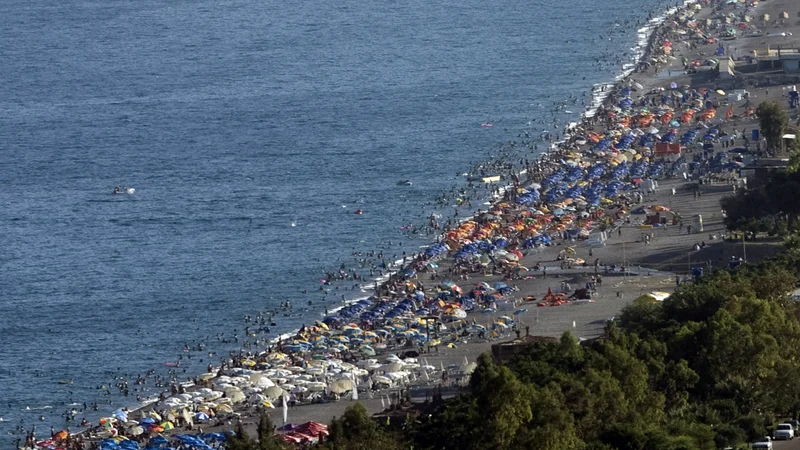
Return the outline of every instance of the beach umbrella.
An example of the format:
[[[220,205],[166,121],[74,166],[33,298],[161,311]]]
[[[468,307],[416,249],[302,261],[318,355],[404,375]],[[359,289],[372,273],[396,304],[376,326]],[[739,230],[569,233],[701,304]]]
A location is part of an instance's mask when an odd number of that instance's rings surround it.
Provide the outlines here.
[[[199,412],[195,414],[195,419],[199,421],[205,421],[209,420],[209,415],[203,412]]]
[[[136,436],[140,435],[144,433],[144,428],[141,426],[137,426],[139,425],[132,427],[131,427],[129,431],[130,434],[134,436]]]
[[[241,403],[245,401],[246,397],[242,390],[236,387],[229,387],[224,392],[226,398],[229,398],[232,403]]]
[[[174,428],[174,424],[173,423],[169,421],[165,421],[160,424],[160,427],[164,429],[165,430],[170,430]]]
[[[168,444],[168,440],[162,436],[158,435],[158,436],[153,437],[150,441],[151,444],[162,445]]]
[[[402,371],[404,367],[404,363],[397,361],[398,362],[393,362],[387,365],[385,369],[385,372],[395,372]]]
[[[215,409],[215,410],[218,414],[221,413],[232,413],[233,409],[230,405],[226,404],[219,404]]]
[[[373,376],[372,379],[374,383],[387,385],[391,387],[393,383],[391,379],[385,376]]]
[[[462,367],[462,371],[466,374],[469,375],[473,373],[477,367],[477,364],[474,362],[470,363],[469,363]]]
[[[66,430],[61,430],[57,432],[52,436],[54,440],[63,440],[68,438],[70,433]]]
[[[146,417],[141,420],[140,420],[139,424],[143,426],[148,426],[152,425],[156,423],[156,421],[154,418],[150,417]]]
[[[346,378],[342,378],[334,381],[330,384],[329,388],[332,393],[340,394],[354,390],[356,387],[352,380]]]
[[[265,389],[263,393],[266,397],[273,400],[278,399],[287,394],[285,390],[280,387],[276,386],[272,386]]]

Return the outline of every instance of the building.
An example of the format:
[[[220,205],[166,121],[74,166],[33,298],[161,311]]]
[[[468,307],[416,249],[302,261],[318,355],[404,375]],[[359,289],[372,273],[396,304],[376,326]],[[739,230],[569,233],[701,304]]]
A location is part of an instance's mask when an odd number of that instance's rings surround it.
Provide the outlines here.
[[[735,62],[729,57],[720,59],[718,68],[719,72],[720,80],[728,80],[734,78],[735,74]]]
[[[492,345],[492,354],[495,361],[499,363],[510,359],[525,350],[524,349],[529,345],[536,342],[557,342],[558,338],[546,336],[525,335],[519,338],[516,338],[509,341],[500,342]]]
[[[768,48],[762,51],[754,51],[756,59],[758,60],[758,69],[762,69],[775,70],[780,69],[786,73],[800,73],[800,48],[784,48],[780,46],[774,49]]]
[[[789,162],[789,158],[761,158],[744,167],[740,171],[740,175],[746,178],[748,185],[755,186],[755,185],[766,184],[769,180],[771,174],[781,172],[786,172],[788,168]]]
[[[782,68],[785,73],[800,73],[800,49],[795,48],[791,49],[787,49],[783,50],[779,49],[778,58],[781,63]]]
[[[783,151],[787,152],[794,148],[794,144],[796,139],[796,134],[784,134],[782,137],[782,147]]]

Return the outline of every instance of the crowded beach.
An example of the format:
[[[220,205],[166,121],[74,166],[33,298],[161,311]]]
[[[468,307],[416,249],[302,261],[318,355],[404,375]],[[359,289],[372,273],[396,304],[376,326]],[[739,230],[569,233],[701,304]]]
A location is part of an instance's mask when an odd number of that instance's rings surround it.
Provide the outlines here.
[[[765,98],[797,106],[797,93],[792,84],[737,85],[738,79],[725,84],[710,76],[734,51],[743,66],[753,53],[736,35],[777,33],[785,46],[794,29],[788,23],[746,19],[759,16],[782,17],[784,4],[772,0],[765,2],[750,1],[696,2],[674,10],[650,36],[649,46],[634,71],[614,85],[595,88],[601,104],[591,108],[580,123],[569,124],[556,134],[543,136],[538,144],[549,149],[536,160],[483,165],[470,176],[469,184],[492,193],[492,203],[468,219],[429,216],[420,228],[436,234],[436,242],[378,270],[389,279],[375,284],[369,298],[354,300],[310,320],[297,331],[274,338],[269,334],[281,311],[290,311],[292,305],[244,319],[248,343],[221,363],[185,382],[170,379],[169,390],[139,410],[117,409],[95,423],[82,423],[82,432],[72,430],[30,431],[17,443],[20,448],[131,450],[181,447],[207,449],[224,446],[225,432],[266,410],[275,418],[285,441],[300,444],[323,439],[327,432],[323,422],[351,401],[362,401],[376,413],[443,387],[456,389],[467,381],[477,356],[499,341],[571,331],[581,338],[594,338],[623,306],[635,298],[663,299],[672,289],[710,268],[746,262],[736,243],[731,244],[722,223],[719,199],[747,186],[740,169],[765,150],[762,139],[751,131],[757,128],[755,106]],[[321,284],[363,280],[343,268],[327,273]],[[775,74],[776,83],[791,80]]]

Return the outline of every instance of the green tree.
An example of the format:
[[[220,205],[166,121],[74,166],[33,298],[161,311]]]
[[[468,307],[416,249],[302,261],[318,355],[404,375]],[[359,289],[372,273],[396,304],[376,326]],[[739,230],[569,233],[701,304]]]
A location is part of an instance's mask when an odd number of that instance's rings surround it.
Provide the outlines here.
[[[788,170],[792,173],[797,172],[800,168],[800,136],[796,136],[796,138],[792,141],[793,145],[789,149],[789,153],[790,153]]]
[[[258,445],[244,430],[243,424],[240,420],[236,425],[233,432],[226,433],[226,437],[225,446],[226,450],[258,450]]]
[[[267,413],[263,412],[260,415],[259,423],[257,428],[258,446],[259,450],[280,450],[293,448],[290,445],[275,435],[275,427],[270,417]]]
[[[489,355],[484,353],[477,359],[477,366],[471,377],[470,384],[471,391],[475,398],[481,420],[484,425],[484,440],[493,448],[500,450],[510,448],[515,436],[522,425],[532,419],[530,391],[524,384],[520,382],[508,367],[494,364]]]
[[[355,403],[347,408],[341,418],[333,420],[329,429],[330,434],[327,442],[323,444],[320,448],[335,450],[366,450],[373,449],[398,450],[403,448],[399,440],[379,426],[369,415],[361,403]]]
[[[721,207],[726,212],[724,221],[727,229],[751,232],[767,231],[767,227],[763,219],[767,217],[772,216],[775,212],[773,199],[769,196],[764,188],[756,188],[752,189],[740,189],[735,195],[724,197],[721,201]]]
[[[761,132],[767,141],[767,149],[771,152],[778,151],[781,147],[781,140],[788,125],[788,117],[785,111],[775,102],[766,101],[760,104],[756,110],[759,120]]]

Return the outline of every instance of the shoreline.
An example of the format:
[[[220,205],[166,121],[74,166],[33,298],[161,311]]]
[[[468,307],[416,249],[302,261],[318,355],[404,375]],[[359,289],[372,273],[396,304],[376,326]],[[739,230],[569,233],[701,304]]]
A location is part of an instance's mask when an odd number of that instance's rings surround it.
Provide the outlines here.
[[[625,84],[629,82],[631,75],[635,75],[640,72],[633,70],[628,75],[624,75],[612,84],[613,87],[607,91],[605,97],[597,108],[602,112],[609,106],[613,104],[620,91],[626,88]],[[551,154],[543,154],[542,165],[545,169],[559,159],[569,154],[572,150],[567,148],[574,143],[574,137],[571,136]],[[416,259],[407,265],[399,267],[398,270],[385,276],[388,278],[382,284],[387,285],[395,281],[405,281],[402,276],[398,278],[396,274],[401,274],[408,269],[413,267],[421,262],[426,262],[432,259]],[[664,21],[672,15],[666,13],[663,21],[659,24],[654,26],[648,40],[648,45],[640,58],[640,61],[645,58],[650,54],[650,48],[654,43],[658,32]],[[279,342],[288,340],[293,336],[297,335],[299,330],[295,330],[291,332],[284,333],[279,337],[274,338],[269,341],[270,346],[276,345]],[[595,113],[590,116],[582,117],[580,124],[576,127],[587,129],[592,126],[591,119],[595,117]],[[357,298],[346,301],[346,305],[330,310],[332,314],[341,311],[349,306],[357,304],[362,300]],[[494,201],[492,207],[503,202],[503,198],[508,189],[515,188],[513,184],[502,189],[499,200]],[[536,181],[536,175],[532,173],[525,173],[526,177],[530,181]],[[140,412],[150,408],[144,407],[131,412]],[[651,77],[650,81],[655,83],[658,75]],[[540,181],[545,176],[545,172],[538,175]],[[459,348],[468,346],[472,344],[458,344]],[[502,314],[491,314],[492,319]],[[563,271],[564,275],[575,273],[573,272]],[[462,224],[471,219],[462,219]],[[511,333],[506,333],[502,336],[510,336]],[[559,273],[557,269],[550,273]],[[436,373],[435,369],[429,373]],[[549,250],[544,248],[543,253]],[[646,80],[640,80],[641,83]]]
[[[592,103],[580,116],[580,124],[584,125],[586,120],[594,116],[598,110],[610,104],[611,99],[616,92],[621,89],[627,77],[633,73],[637,73],[636,66],[651,53],[651,47],[655,38],[658,28],[662,26],[665,20],[675,13],[676,7],[670,7],[662,15],[650,19],[651,26],[646,26],[636,30],[639,32],[646,28],[650,28],[646,38],[637,43],[637,48],[642,47],[642,50],[636,62],[630,70],[622,69],[622,72],[614,77],[613,81],[597,85],[610,87],[599,100],[597,104]],[[376,277],[373,281],[381,285],[385,284],[392,280],[395,276],[413,265],[416,261],[411,262],[403,267],[402,260],[392,261],[391,267],[395,270],[390,269],[384,276]],[[345,300],[343,305],[331,309],[330,313],[335,313],[350,305],[355,304],[372,296],[369,292],[364,292],[364,296],[359,296]],[[134,413],[148,411],[150,407],[158,402],[158,397],[146,399],[130,412]],[[272,338],[268,341],[270,345],[274,345],[283,340],[290,338],[298,333],[299,329],[293,329]],[[495,204],[501,201],[503,192],[514,187],[511,183],[498,188],[499,193],[491,196],[488,203]],[[540,160],[547,163],[551,163],[551,151],[543,151],[540,155]],[[698,2],[696,0],[684,0],[684,7],[689,4]],[[549,150],[558,148],[563,141],[551,146]],[[461,219],[462,223],[472,219],[468,217]],[[527,172],[523,170],[518,173],[522,175]],[[188,383],[184,382],[183,385],[189,387]],[[642,43],[647,44],[641,47]],[[80,433],[87,433],[87,430]],[[590,111],[592,115],[587,115]]]

